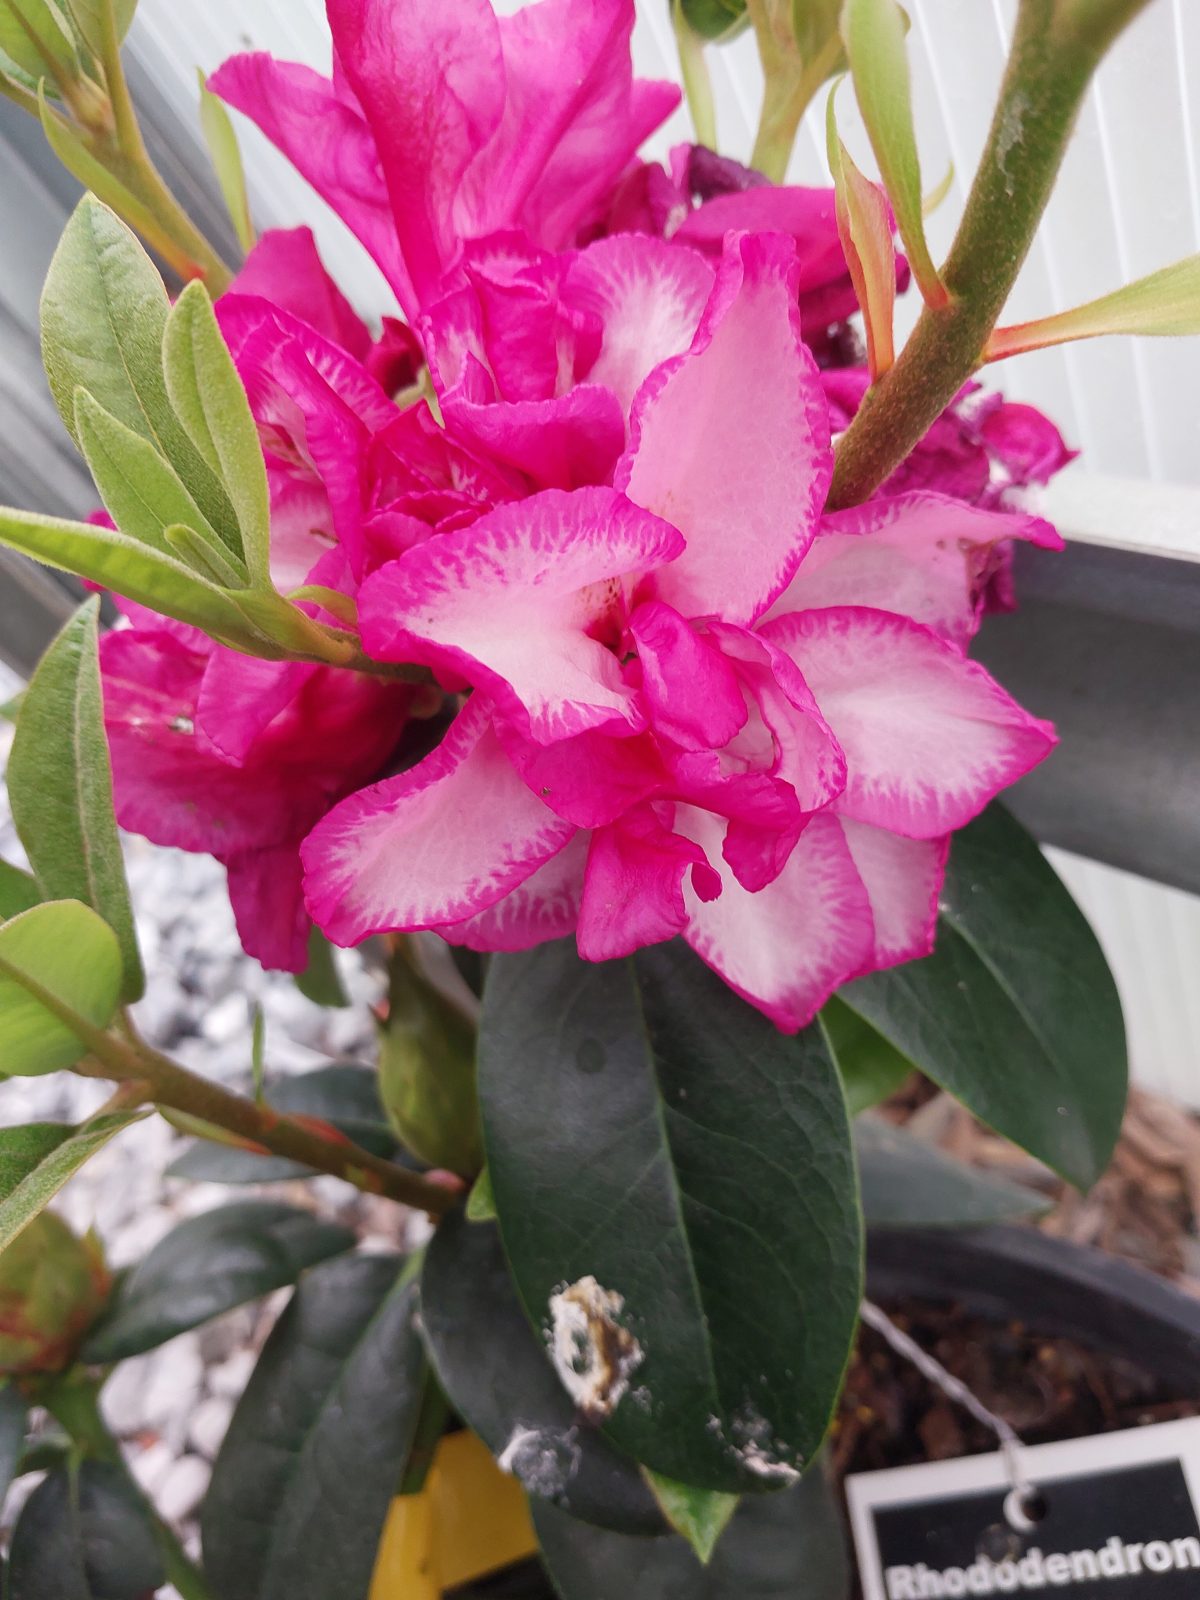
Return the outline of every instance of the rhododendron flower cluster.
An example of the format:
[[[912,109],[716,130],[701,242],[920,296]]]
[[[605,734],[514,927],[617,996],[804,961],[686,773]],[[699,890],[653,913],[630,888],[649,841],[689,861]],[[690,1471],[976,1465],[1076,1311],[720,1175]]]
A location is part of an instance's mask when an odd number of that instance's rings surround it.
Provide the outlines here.
[[[633,79],[630,0],[548,0],[497,22],[484,0],[328,0],[336,54],[332,79],[258,55],[235,58],[213,77],[214,90],[259,122],[359,236],[382,267],[404,312],[374,338],[326,275],[307,231],[265,236],[217,312],[250,400],[269,467],[274,577],[316,617],[355,629],[378,673],[250,659],[138,607],[105,645],[104,674],[119,814],[126,827],[226,860],[243,942],[267,964],[302,968],[310,916],[336,943],[355,944],[377,931],[429,929],[476,950],[511,950],[574,934],[583,958],[602,961],[678,936],[784,1030],[800,1028],[847,979],[930,952],[949,836],[1051,750],[1053,730],[1018,706],[966,653],[985,604],[1008,603],[1007,550],[1015,538],[1054,548],[1053,529],[1005,502],[1008,487],[1045,478],[1070,458],[1055,429],[1032,410],[965,392],[879,495],[854,510],[825,514],[833,448],[868,384],[845,323],[856,308],[829,192],[775,187],[735,164],[683,146],[665,168],[634,160],[639,145],[675,105],[674,88]]]

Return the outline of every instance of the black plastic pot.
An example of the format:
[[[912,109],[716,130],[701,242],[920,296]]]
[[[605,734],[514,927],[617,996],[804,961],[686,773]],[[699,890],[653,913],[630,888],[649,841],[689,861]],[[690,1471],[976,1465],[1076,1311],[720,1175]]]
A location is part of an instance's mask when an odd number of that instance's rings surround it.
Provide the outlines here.
[[[1038,1333],[1074,1339],[1103,1354],[1125,1358],[1180,1390],[1181,1398],[1200,1392],[1200,1301],[1142,1269],[1091,1248],[1079,1246],[1027,1228],[999,1227],[976,1230],[881,1230],[871,1235],[868,1248],[868,1293],[875,1300],[907,1299],[957,1302],[973,1313],[1003,1323],[1017,1318]]]

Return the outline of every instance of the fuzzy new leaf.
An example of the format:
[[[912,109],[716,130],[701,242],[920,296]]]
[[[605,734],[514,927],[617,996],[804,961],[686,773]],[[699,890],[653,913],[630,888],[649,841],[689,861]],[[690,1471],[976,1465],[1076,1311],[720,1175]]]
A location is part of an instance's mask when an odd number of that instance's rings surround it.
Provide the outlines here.
[[[54,68],[73,76],[77,69],[75,49],[58,9],[50,0],[0,0],[0,52],[34,82],[52,75]]]
[[[860,109],[914,276],[926,302],[933,307],[947,303],[947,293],[929,253],[924,231],[921,175],[912,113],[910,80],[905,39],[905,17],[896,0],[847,0],[842,21],[844,41]]]
[[[114,1112],[102,1114],[79,1126],[52,1124],[35,1124],[0,1130],[0,1249],[4,1248],[43,1210],[79,1168],[110,1139],[146,1113]]]
[[[986,359],[997,360],[1034,349],[1105,335],[1175,336],[1200,334],[1200,255],[1192,255],[1113,292],[1065,312],[1034,321],[996,330],[987,346]]]
[[[8,770],[8,786],[14,821],[40,885],[48,899],[80,901],[98,913],[118,937],[122,963],[121,999],[130,1003],[143,993],[144,980],[114,813],[111,766],[105,733],[98,656],[98,598],[87,600],[47,650],[29,686],[14,739]]]
[[[97,58],[103,58],[106,50],[107,19],[111,14],[113,33],[119,44],[128,32],[136,12],[137,0],[68,0],[70,19],[79,38]]]
[[[892,241],[890,208],[881,188],[868,180],[857,167],[838,135],[834,113],[834,92],[830,93],[827,109],[827,136],[828,158],[835,185],[835,209],[839,235],[855,291],[863,315],[870,374],[875,382],[894,362],[893,326],[896,283],[894,246]]]
[[[115,934],[89,907],[69,899],[36,906],[0,926],[0,1060],[6,1073],[14,1076],[39,1075],[71,1066],[88,1051],[87,1035],[108,1026],[118,1006],[122,976],[121,950]]]

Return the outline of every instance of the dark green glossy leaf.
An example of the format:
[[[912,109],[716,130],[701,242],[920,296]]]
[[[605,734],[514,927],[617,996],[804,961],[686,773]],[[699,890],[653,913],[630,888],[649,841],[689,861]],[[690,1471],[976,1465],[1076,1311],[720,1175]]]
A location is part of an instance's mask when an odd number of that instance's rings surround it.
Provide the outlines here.
[[[842,1080],[851,1117],[881,1102],[898,1090],[913,1072],[913,1065],[868,1024],[864,1018],[835,996],[822,1008],[820,1018]]]
[[[50,1123],[33,1124],[0,1130],[0,1249],[4,1248],[54,1198],[71,1176],[113,1136],[141,1117],[139,1113],[114,1112],[98,1116],[77,1127]]]
[[[1082,1188],[1094,1182],[1107,1164],[1120,1127],[1127,1087],[1127,1057],[1120,1001],[1105,959],[1087,921],[1030,836],[1001,806],[994,805],[954,837],[942,900],[937,947],[932,956],[852,983],[839,994],[895,1046],[984,1121]]]
[[[170,306],[159,273],[129,227],[95,195],[85,195],[69,221],[50,266],[41,301],[42,354],[51,390],[68,431],[76,438],[76,389],[83,388],[108,412],[151,443],[171,463],[224,543],[236,554],[242,552],[236,516],[213,471],[194,446],[169,402],[163,370],[163,340]],[[103,169],[96,175],[86,166],[80,181],[114,182]],[[136,200],[132,213],[120,194],[121,208],[141,226]]]
[[[350,1002],[337,968],[332,946],[315,924],[310,933],[308,948],[308,964],[305,970],[296,976],[296,984],[302,994],[315,1004],[336,1008],[349,1006]]]
[[[24,1452],[28,1406],[16,1386],[9,1381],[0,1385],[0,1505],[14,1477]]]
[[[341,1063],[285,1078],[267,1088],[266,1099],[276,1110],[316,1117],[329,1122],[363,1148],[385,1159],[397,1159],[397,1145],[379,1100],[377,1075],[372,1069]],[[280,1157],[260,1155],[201,1140],[186,1150],[168,1169],[168,1175],[192,1180],[232,1184],[261,1183],[316,1176],[314,1170]]]
[[[634,1462],[618,1453],[599,1431],[582,1424],[517,1298],[494,1224],[471,1224],[459,1212],[444,1218],[427,1250],[421,1281],[422,1331],[441,1387],[459,1415],[531,1493],[569,1507],[573,1515],[631,1534],[662,1531],[663,1519]]]
[[[0,925],[0,1071],[10,1076],[38,1075],[70,1067],[89,1049],[80,1033],[92,1028],[106,1029],[117,1009],[122,978],[121,951],[115,934],[92,910],[75,900],[41,904]],[[78,1019],[79,1028],[63,1019]]]
[[[144,990],[144,979],[113,805],[112,771],[104,725],[98,654],[99,597],[92,597],[81,606],[48,648],[29,684],[9,759],[7,781],[14,822],[46,899],[76,900],[91,907],[117,935],[122,963],[121,999],[127,1003],[138,999]]]
[[[116,1465],[87,1459],[73,1470],[55,1469],[34,1492],[23,1509],[13,1536],[6,1600],[145,1600],[167,1580],[153,1521],[123,1471]]]
[[[43,898],[36,881],[31,874],[5,861],[0,860],[0,921],[5,921],[40,903]]]
[[[818,1026],[789,1039],[737,997],[682,945],[655,948],[631,962],[585,964],[561,942],[518,955],[496,956],[490,965],[480,1040],[480,1092],[491,1181],[505,1246],[526,1311],[539,1329],[557,1322],[568,1350],[582,1299],[595,1302],[594,1331],[562,1364],[578,1392],[580,1362],[616,1339],[629,1387],[597,1381],[583,1398],[620,1449],[672,1479],[730,1492],[776,1486],[816,1452],[837,1394],[855,1321],[861,1278],[860,1220],[845,1104],[837,1074]]]
[[[295,1282],[304,1269],[353,1247],[354,1237],[349,1230],[282,1203],[249,1201],[215,1209],[179,1224],[120,1279],[106,1312],[90,1333],[82,1355],[88,1363],[105,1364],[144,1352],[234,1307]]]
[[[205,1567],[213,1591],[224,1600],[365,1600],[388,1507],[399,1483],[418,1429],[425,1388],[426,1361],[414,1325],[417,1286],[394,1257],[350,1257],[327,1264],[306,1276],[268,1341],[224,1440],[201,1517]]]
[[[1036,1193],[976,1171],[882,1119],[868,1115],[857,1119],[854,1130],[864,1217],[869,1228],[905,1227],[980,1226],[1011,1221],[1044,1211],[1050,1203]]]
[[[562,1600],[620,1600],[624,1597],[652,1600],[849,1600],[850,1582],[840,1512],[819,1465],[805,1475],[798,1485],[775,1494],[744,1498],[706,1568],[680,1537],[635,1538],[592,1527],[541,1501],[533,1502],[534,1523],[547,1567]]]

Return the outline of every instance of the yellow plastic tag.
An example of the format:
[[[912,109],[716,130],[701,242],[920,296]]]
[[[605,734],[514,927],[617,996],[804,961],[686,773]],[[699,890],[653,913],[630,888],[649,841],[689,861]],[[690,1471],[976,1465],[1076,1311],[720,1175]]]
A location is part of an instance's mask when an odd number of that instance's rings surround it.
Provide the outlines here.
[[[465,1429],[442,1438],[423,1489],[418,1494],[399,1497],[392,1503],[382,1538],[369,1600],[439,1600],[443,1592],[534,1554],[537,1548],[525,1494],[516,1479],[501,1472],[480,1438]]]

